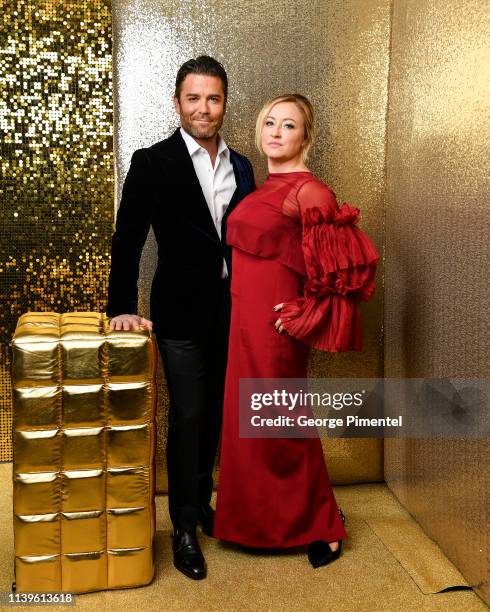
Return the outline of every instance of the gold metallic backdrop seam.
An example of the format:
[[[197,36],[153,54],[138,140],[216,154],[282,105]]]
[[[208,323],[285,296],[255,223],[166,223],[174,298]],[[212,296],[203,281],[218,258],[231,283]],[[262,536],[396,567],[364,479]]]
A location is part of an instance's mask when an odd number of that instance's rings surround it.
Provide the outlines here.
[[[394,33],[393,22],[396,0],[390,0],[390,7],[388,60],[387,81],[387,90],[385,112],[385,124],[386,128],[384,145],[383,186],[383,199],[381,232],[382,240],[380,252],[380,269],[382,273],[378,278],[379,289],[382,293],[383,297],[381,304],[381,347],[380,345],[382,377],[385,377],[385,329],[384,324],[386,312],[386,297],[385,290],[386,276],[385,272],[386,268],[386,245],[388,205],[387,191],[388,177],[388,157],[389,143],[388,132],[390,105],[391,100],[390,95],[393,76],[392,53],[394,43],[393,39]],[[384,478],[384,457],[385,449],[383,443],[383,456],[382,461]]]

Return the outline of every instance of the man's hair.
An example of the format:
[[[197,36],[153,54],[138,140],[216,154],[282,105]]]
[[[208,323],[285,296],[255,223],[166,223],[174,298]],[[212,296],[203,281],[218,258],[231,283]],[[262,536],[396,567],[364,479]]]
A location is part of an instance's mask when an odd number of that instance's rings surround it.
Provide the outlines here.
[[[209,56],[205,55],[202,55],[194,59],[191,59],[182,64],[177,73],[175,87],[175,98],[176,96],[179,100],[183,81],[190,74],[194,74],[218,77],[222,82],[225,100],[226,100],[228,91],[228,80],[226,72],[221,63]]]

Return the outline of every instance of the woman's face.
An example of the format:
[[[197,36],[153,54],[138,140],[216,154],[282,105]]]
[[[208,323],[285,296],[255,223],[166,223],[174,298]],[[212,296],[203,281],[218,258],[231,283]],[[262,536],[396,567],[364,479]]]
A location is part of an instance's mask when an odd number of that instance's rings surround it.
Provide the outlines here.
[[[282,161],[286,162],[296,158],[301,159],[302,147],[304,140],[304,120],[301,112],[295,103],[291,102],[281,102],[274,105],[270,110],[264,121],[261,133],[261,142],[262,148],[266,156],[279,162]]]

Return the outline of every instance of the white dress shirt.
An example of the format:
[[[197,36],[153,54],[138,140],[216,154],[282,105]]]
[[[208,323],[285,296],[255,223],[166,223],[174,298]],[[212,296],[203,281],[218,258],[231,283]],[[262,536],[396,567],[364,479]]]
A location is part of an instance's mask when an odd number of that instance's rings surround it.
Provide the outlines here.
[[[230,152],[224,140],[219,135],[217,156],[213,167],[209,153],[194,140],[184,129],[179,128],[190,155],[208,207],[219,237],[221,238],[221,227],[223,216],[237,187],[234,173],[230,158]],[[222,278],[228,277],[226,262],[223,258]]]

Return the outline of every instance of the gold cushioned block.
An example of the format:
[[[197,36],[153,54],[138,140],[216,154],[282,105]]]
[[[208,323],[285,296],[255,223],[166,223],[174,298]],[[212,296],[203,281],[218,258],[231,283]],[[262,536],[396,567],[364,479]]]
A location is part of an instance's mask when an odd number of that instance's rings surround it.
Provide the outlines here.
[[[157,360],[154,340],[146,330],[134,332],[109,331],[107,317],[98,313],[59,313],[26,313],[19,318],[13,341],[12,383],[14,403],[13,426],[13,449],[15,571],[17,591],[57,591],[78,593],[106,589],[132,587],[149,583],[154,575],[155,493],[156,388],[155,377]]]

